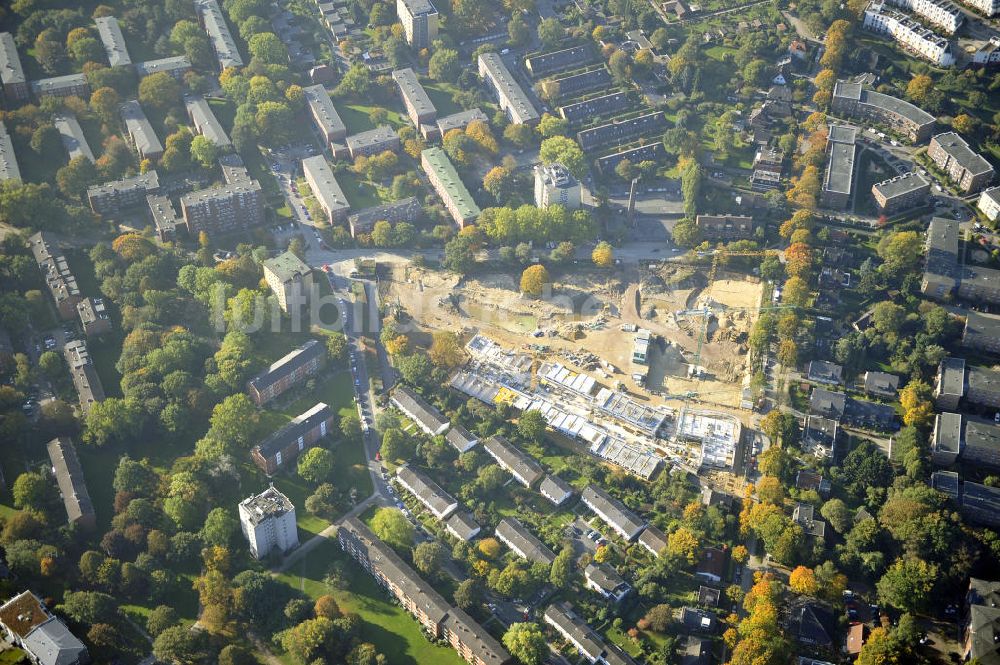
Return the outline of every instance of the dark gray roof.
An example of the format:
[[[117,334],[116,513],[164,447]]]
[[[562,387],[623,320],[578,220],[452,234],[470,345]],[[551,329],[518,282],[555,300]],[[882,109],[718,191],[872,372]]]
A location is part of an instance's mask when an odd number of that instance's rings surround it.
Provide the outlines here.
[[[661,530],[654,526],[650,525],[645,528],[638,538],[639,543],[643,545],[658,557],[668,543],[665,535]]]
[[[931,484],[932,488],[945,494],[954,501],[958,501],[960,493],[960,481],[958,473],[953,471],[936,471],[931,474]]]
[[[459,452],[464,452],[478,442],[478,439],[466,429],[458,424],[450,428],[445,437],[448,442]]]
[[[870,371],[865,373],[864,382],[866,391],[878,393],[896,393],[899,383],[899,377],[893,374],[875,371]]]
[[[966,142],[956,132],[946,132],[936,136],[932,139],[939,144],[943,151],[947,154],[957,163],[972,174],[979,174],[993,170],[992,165],[980,155],[971,150]]]
[[[587,579],[602,589],[605,593],[612,594],[616,594],[629,586],[625,580],[621,577],[613,567],[605,563],[590,563],[585,570],[585,575]]]
[[[810,414],[822,416],[830,419],[839,421],[843,416],[846,405],[846,396],[844,393],[831,391],[824,388],[813,388],[810,398]]]
[[[488,118],[485,113],[478,108],[474,108],[469,110],[456,113],[437,119],[436,124],[442,136],[452,129],[467,127],[471,122],[476,121],[488,122]]]
[[[530,532],[518,519],[511,517],[506,517],[498,524],[495,530],[496,536],[518,550],[520,555],[533,562],[551,565],[555,558],[555,554],[543,543]]]
[[[593,58],[593,53],[589,45],[584,44],[546,53],[533,55],[525,58],[525,68],[535,76],[539,76],[550,72],[579,66],[590,62]]]
[[[261,456],[266,459],[270,459],[296,441],[306,433],[318,426],[320,422],[333,419],[334,413],[326,403],[319,402],[307,411],[294,418],[287,424],[275,432],[256,447]]]
[[[982,337],[990,339],[996,338],[1000,338],[1000,316],[979,312],[972,310],[967,310],[966,325],[963,339],[966,341],[971,337]]]
[[[968,641],[969,649],[968,658],[977,660],[982,665],[995,665],[1000,662],[1000,608],[982,605],[972,605],[969,609]]]
[[[63,499],[69,522],[73,523],[83,519],[93,519],[95,515],[93,505],[86,484],[82,467],[71,439],[59,437],[52,440],[47,444],[47,451],[58,486]]]
[[[497,435],[489,438],[483,444],[485,450],[504,468],[514,475],[517,480],[528,486],[534,485],[544,474],[544,469],[532,458],[527,454],[519,450],[504,437]]]
[[[593,485],[587,485],[582,494],[583,501],[597,509],[614,525],[629,533],[642,529],[646,526],[646,522],[622,503],[603,490]]]
[[[249,382],[257,391],[262,391],[291,374],[304,365],[325,353],[324,347],[316,340],[309,340],[301,346],[287,354],[273,363],[264,371]]]
[[[807,644],[824,646],[832,644],[832,639],[830,635],[830,630],[833,620],[832,614],[825,608],[817,603],[809,602],[799,602],[792,608],[788,628],[790,634],[801,642]]]
[[[873,185],[873,190],[877,190],[888,199],[891,199],[924,188],[929,188],[930,183],[926,180],[919,173],[913,172],[909,172],[882,181]]]
[[[398,469],[396,475],[399,481],[423,503],[429,507],[436,515],[441,515],[447,512],[450,507],[457,504],[456,500],[436,483],[420,471],[414,469],[407,465]]]
[[[485,665],[501,665],[510,661],[512,657],[495,638],[484,628],[464,611],[457,607],[451,607],[442,625],[443,630],[456,636],[464,647],[473,653],[477,663],[481,663]]]
[[[418,420],[420,424],[433,431],[449,423],[437,409],[428,403],[408,386],[400,385],[392,392],[392,400],[402,409],[406,411],[407,415]]]
[[[925,264],[924,281],[935,284],[941,283],[946,290],[945,294],[950,293],[955,287],[958,271],[959,225],[957,221],[938,217],[933,217],[930,222],[928,228],[926,246],[927,252]]]
[[[453,514],[446,522],[446,528],[456,536],[464,540],[470,540],[476,536],[481,528],[469,512],[459,511]]]
[[[977,365],[969,365],[967,373],[967,383],[970,393],[983,392],[987,392],[991,393],[1000,392],[1000,371],[983,366]]]
[[[349,216],[348,221],[351,226],[357,226],[368,227],[381,220],[391,221],[400,220],[413,220],[421,214],[422,210],[419,200],[415,197],[408,197],[400,200],[363,209]]]
[[[950,395],[963,395],[965,384],[965,370],[966,364],[964,358],[954,357],[946,357],[941,363],[939,369],[939,385],[941,394]]]
[[[571,494],[574,488],[568,482],[553,474],[550,474],[545,476],[539,486],[539,491],[549,499],[555,498],[562,499],[567,493]]]
[[[26,82],[26,80],[16,47],[15,41],[13,35],[9,32],[0,33],[0,81],[3,85],[22,84]]]
[[[828,157],[826,174],[823,187],[824,191],[828,191],[838,193],[849,194],[852,190],[856,146],[853,140],[853,133],[848,141],[842,126],[831,125],[830,132],[830,138],[828,142]]]
[[[348,148],[352,151],[372,145],[380,144],[390,142],[398,139],[396,132],[388,125],[381,125],[373,129],[361,132],[347,137],[346,141]]]
[[[967,461],[986,464],[988,460],[1000,459],[1000,426],[990,421],[968,418],[964,418],[964,436],[965,450],[963,454]]]
[[[809,379],[819,381],[825,381],[837,383],[841,382],[843,368],[838,364],[826,361],[813,360],[809,362],[807,373]]]
[[[419,114],[428,113],[436,113],[436,109],[430,97],[421,84],[417,75],[411,67],[392,71],[392,78],[397,84],[403,97]]]

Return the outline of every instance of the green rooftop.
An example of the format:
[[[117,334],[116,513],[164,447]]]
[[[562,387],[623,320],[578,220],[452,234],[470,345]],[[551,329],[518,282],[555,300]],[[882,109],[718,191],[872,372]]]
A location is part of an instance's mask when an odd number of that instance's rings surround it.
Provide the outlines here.
[[[290,251],[287,251],[273,258],[265,260],[263,264],[265,268],[274,274],[283,282],[291,281],[300,276],[304,276],[311,273],[311,268],[305,263],[300,258]]]
[[[433,147],[422,151],[421,160],[425,170],[443,198],[448,198],[464,222],[477,217],[481,211],[460,178],[455,168],[443,149],[437,147]]]

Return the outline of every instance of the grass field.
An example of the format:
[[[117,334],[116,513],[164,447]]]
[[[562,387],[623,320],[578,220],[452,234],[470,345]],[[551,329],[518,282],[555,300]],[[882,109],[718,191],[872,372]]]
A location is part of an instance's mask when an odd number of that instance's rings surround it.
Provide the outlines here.
[[[280,575],[278,579],[314,599],[328,593],[332,594],[343,611],[357,613],[362,619],[360,639],[364,642],[370,642],[394,665],[415,665],[427,663],[438,665],[461,665],[465,662],[450,648],[432,643],[425,637],[417,621],[390,599],[385,591],[359,566],[351,559],[344,555],[336,544],[331,541],[322,544],[302,558],[301,562],[290,571]],[[346,590],[331,590],[321,581],[330,565],[336,561],[347,561],[349,586]]]
[[[374,206],[379,205],[383,202],[378,194],[377,190],[372,184],[365,182],[356,174],[349,170],[337,173],[337,179],[347,198],[349,203],[354,210],[360,210]]]
[[[336,108],[346,127],[349,135],[370,130],[375,128],[369,117],[369,113],[376,107],[372,105],[354,104],[338,104]],[[394,110],[389,109],[387,123],[397,129],[408,123],[405,116]]]
[[[453,94],[458,90],[447,83],[424,80],[422,84],[435,107],[439,117],[445,116],[460,112],[464,109],[453,101]]]

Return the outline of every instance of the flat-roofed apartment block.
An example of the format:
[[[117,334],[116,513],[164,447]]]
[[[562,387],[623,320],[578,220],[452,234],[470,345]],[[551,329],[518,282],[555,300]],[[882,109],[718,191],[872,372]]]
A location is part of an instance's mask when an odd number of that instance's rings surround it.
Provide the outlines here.
[[[140,158],[155,160],[162,156],[164,148],[152,127],[141,106],[137,100],[129,100],[121,106],[121,114],[131,141]]]
[[[966,314],[966,322],[963,333],[962,346],[973,349],[993,353],[1000,353],[1000,316],[982,313],[970,310]]]
[[[242,532],[249,544],[252,556],[259,560],[269,555],[272,551],[287,552],[299,545],[298,540],[295,507],[289,499],[272,485],[259,494],[248,497],[239,503],[238,510]]]
[[[435,436],[445,433],[450,426],[450,422],[434,407],[427,402],[408,386],[400,385],[394,389],[391,395],[391,402],[429,436]]]
[[[480,439],[460,425],[455,425],[450,428],[445,437],[446,441],[459,453],[466,452],[476,446]]]
[[[1000,371],[991,369],[984,366],[973,365],[967,368],[965,386],[965,398],[969,403],[996,408],[1000,408]]]
[[[553,474],[549,474],[544,477],[539,486],[539,492],[553,504],[558,506],[563,504],[571,498],[574,492],[573,486],[558,476]]]
[[[72,525],[77,525],[82,529],[89,532],[96,530],[96,517],[81,465],[72,440],[64,436],[51,440],[46,446],[51,468],[64,504],[68,523]]]
[[[21,176],[11,138],[4,123],[0,121],[0,181],[11,181],[17,183],[21,181]]]
[[[98,374],[89,355],[86,344],[83,340],[74,340],[64,345],[63,353],[69,367],[72,380],[84,415],[88,413],[92,405],[105,399],[105,394]]]
[[[617,152],[598,158],[597,163],[598,169],[605,174],[609,174],[613,172],[620,162],[627,159],[634,164],[645,160],[656,161],[663,159],[666,154],[665,149],[661,141],[654,141],[641,146]]]
[[[481,527],[473,518],[471,514],[467,512],[457,511],[446,521],[445,526],[447,532],[457,539],[468,542],[474,539],[481,531]]]
[[[928,148],[927,155],[941,170],[948,174],[949,178],[964,193],[975,193],[990,183],[993,179],[995,171],[988,161],[970,149],[967,143],[956,132],[946,132],[933,137]]]
[[[773,189],[779,186],[783,170],[784,155],[778,150],[765,146],[760,146],[755,154],[753,164],[753,172],[751,178],[752,188],[756,191],[764,191]]]
[[[262,189],[257,181],[253,180],[248,183],[235,183],[188,193],[180,198],[181,212],[189,233],[194,235],[203,230],[210,232],[227,232],[258,225],[264,222],[264,205]]]
[[[963,481],[959,493],[960,511],[967,520],[993,527],[1000,527],[1000,488],[994,488],[981,484],[968,481]]]
[[[150,194],[146,196],[146,200],[157,236],[161,242],[173,241],[176,237],[176,228],[182,224],[170,199],[166,196]]]
[[[47,97],[62,97],[75,96],[85,99],[89,93],[89,85],[84,74],[70,74],[62,76],[52,77],[31,82],[31,89],[36,99],[41,100]]]
[[[418,77],[411,67],[392,71],[392,77],[398,87],[408,116],[415,127],[419,129],[422,125],[429,124],[435,121],[437,116],[437,111],[431,99],[419,81]]]
[[[14,101],[18,102],[27,101],[29,96],[29,88],[19,57],[13,35],[8,32],[1,32],[0,37],[0,84],[2,84],[4,97],[9,102]]]
[[[965,16],[960,8],[948,0],[886,0],[890,4],[909,11],[915,14],[931,25],[939,28],[948,34],[954,34],[964,21]]]
[[[394,225],[400,222],[414,223],[423,215],[423,209],[417,197],[409,197],[400,200],[364,209],[348,216],[347,221],[352,237],[356,238],[361,234],[371,233],[377,221],[386,221]]]
[[[469,110],[456,113],[438,119],[433,127],[429,125],[421,127],[421,131],[425,138],[443,137],[448,132],[454,129],[464,129],[473,122],[481,122],[488,123],[488,118],[484,112],[478,108],[474,108]]]
[[[548,78],[541,81],[539,85],[544,94],[551,99],[574,97],[592,91],[599,90],[603,91],[613,86],[614,82],[607,69],[602,65],[586,71],[555,78]]]
[[[316,127],[328,143],[339,142],[345,139],[347,135],[347,128],[334,106],[330,96],[323,85],[314,85],[303,88],[303,92],[309,108],[310,115]]]
[[[322,344],[316,340],[310,340],[273,363],[266,369],[248,382],[248,393],[258,407],[265,404],[307,378],[316,374],[325,365],[326,353]]]
[[[993,186],[982,191],[978,200],[977,205],[978,209],[991,221],[997,221],[1000,217],[1000,186]]]
[[[628,541],[634,541],[646,526],[646,522],[619,501],[603,490],[593,485],[588,485],[582,493],[581,497],[585,505],[598,515],[602,520],[616,532]]]
[[[650,525],[645,528],[639,537],[638,542],[656,557],[660,556],[667,546],[667,539],[665,535],[661,530],[654,526]]]
[[[583,151],[589,151],[611,144],[619,144],[626,143],[639,136],[653,132],[663,133],[667,126],[667,121],[662,111],[656,111],[622,121],[614,120],[610,123],[587,129],[577,133],[577,138]]]
[[[346,196],[341,188],[324,156],[321,154],[301,160],[304,176],[314,196],[327,217],[327,221],[331,224],[341,223],[346,217],[350,209]]]
[[[864,13],[863,27],[876,33],[889,35],[902,49],[943,67],[947,67],[955,64],[955,57],[951,42],[903,13],[885,7],[883,1],[877,0],[870,3]]]
[[[939,409],[956,410],[960,401],[965,393],[965,372],[966,364],[964,358],[952,357],[947,357],[940,362],[937,372],[934,390],[934,396],[935,404]]]
[[[1000,0],[961,0],[964,4],[975,9],[989,17],[993,17],[1000,13]]]
[[[223,14],[216,0],[196,0],[195,5],[201,22],[210,39],[221,70],[231,67],[242,67],[244,63],[241,55]]]
[[[579,209],[581,205],[581,186],[578,180],[561,164],[555,163],[550,165],[539,164],[534,166],[534,194],[536,206],[542,208],[557,204],[571,210]]]
[[[137,74],[141,78],[160,72],[166,72],[178,80],[182,79],[185,74],[192,69],[192,65],[189,59],[185,56],[174,56],[137,63],[135,67]]]
[[[559,107],[559,113],[562,118],[570,122],[583,122],[599,116],[620,112],[630,109],[633,104],[624,90],[573,103]]]
[[[88,201],[92,210],[97,214],[109,216],[119,214],[122,210],[139,206],[146,202],[146,197],[159,191],[158,173],[152,169],[145,173],[122,179],[88,187],[87,193]]]
[[[575,613],[573,606],[567,600],[548,606],[543,615],[543,621],[550,626],[572,645],[585,660],[592,665],[635,665],[635,661],[623,651],[613,644],[605,644],[599,635]]]
[[[753,218],[749,216],[733,215],[696,215],[696,224],[700,231],[703,238],[710,240],[721,240],[725,241],[743,239],[749,239],[754,237],[754,227]]]
[[[498,539],[520,557],[534,563],[539,563],[545,565],[551,565],[556,558],[554,553],[528,530],[517,518],[507,517],[500,521],[495,530],[495,534]]]
[[[84,157],[93,164],[95,158],[81,127],[75,115],[68,113],[61,113],[53,117],[53,123],[60,135],[61,140],[70,161],[79,157]]]
[[[520,450],[504,437],[499,435],[495,435],[486,440],[483,444],[484,449],[500,466],[511,474],[517,482],[528,488],[534,486],[545,474],[544,469],[528,454]]]
[[[888,95],[865,89],[861,83],[840,80],[836,82],[830,108],[836,113],[864,120],[870,120],[887,127],[893,132],[907,137],[914,143],[922,142],[930,138],[935,124],[935,117],[910,103]]]
[[[880,215],[890,215],[911,208],[925,204],[930,191],[930,183],[917,172],[909,172],[880,182],[873,185],[871,191]]]
[[[594,60],[594,54],[589,45],[579,45],[568,48],[526,57],[524,62],[526,70],[534,77],[542,76],[551,72],[576,68],[588,64]]]
[[[396,132],[388,125],[381,125],[373,129],[349,136],[346,140],[346,147],[347,155],[353,160],[360,156],[369,156],[388,151],[395,152],[399,150],[400,140]],[[335,150],[335,158],[343,158],[343,149]]]
[[[421,165],[432,185],[454,221],[462,229],[466,224],[473,223],[479,216],[481,211],[462,181],[452,163],[442,148],[433,147],[425,150],[421,153]]]
[[[960,460],[965,464],[975,467],[1000,468],[1000,426],[988,421],[974,419],[955,413],[937,414],[931,441],[932,460],[937,464],[947,466]]]
[[[251,457],[256,465],[268,476],[272,476],[289,463],[295,460],[302,451],[313,446],[334,428],[335,414],[326,403],[319,402],[310,409],[294,418],[289,422],[251,450]]]
[[[29,244],[35,260],[46,282],[47,287],[63,320],[70,320],[76,318],[76,305],[82,298],[77,282],[57,241],[48,232],[39,232],[29,237]]]
[[[30,591],[25,591],[0,606],[0,625],[4,630],[5,636],[10,643],[24,650],[30,662],[39,665],[87,665],[92,661],[85,645],[71,633],[65,624],[48,610],[40,598]]]
[[[416,50],[428,48],[437,37],[439,24],[439,13],[429,0],[396,0],[396,8],[398,17],[403,27],[407,43]]]
[[[308,301],[314,285],[312,268],[291,251],[287,251],[277,256],[263,261],[263,269],[265,280],[277,299],[280,307],[287,314],[292,306],[298,312]]]
[[[499,54],[493,52],[480,54],[478,58],[478,72],[481,78],[486,82],[497,99],[500,107],[506,114],[511,122],[515,124],[535,124],[539,121],[540,117],[526,93],[515,79]]]
[[[856,130],[848,126],[831,124],[829,128],[826,171],[820,195],[821,204],[827,208],[843,209],[848,206],[853,191],[854,171],[856,152]]]
[[[397,470],[396,480],[423,505],[427,508],[434,517],[439,520],[444,520],[457,510],[459,503],[436,483],[420,471],[415,470],[407,464]]]
[[[110,331],[112,326],[110,316],[106,304],[102,298],[96,298],[88,297],[80,301],[77,306],[78,315],[86,337],[105,334]]]
[[[231,141],[223,127],[212,110],[207,100],[201,95],[185,96],[184,103],[188,116],[198,133],[220,148],[231,148]]]
[[[929,223],[925,247],[926,253],[924,272],[921,284],[921,291],[923,295],[940,300],[948,299],[954,294],[959,276],[959,225],[957,221],[934,217]]]
[[[342,550],[351,556],[413,616],[432,637],[445,639],[465,660],[473,665],[506,665],[512,661],[510,654],[486,631],[462,610],[449,604],[387,545],[377,538],[365,524],[354,516],[344,520],[337,532],[337,538]]]
[[[107,55],[111,67],[128,66],[132,64],[122,32],[116,18],[111,16],[104,16],[93,19]]]
[[[940,413],[935,416],[935,421],[931,439],[931,455],[933,463],[944,466],[948,466],[956,462],[961,452],[962,431],[963,427],[962,416],[956,413]]]

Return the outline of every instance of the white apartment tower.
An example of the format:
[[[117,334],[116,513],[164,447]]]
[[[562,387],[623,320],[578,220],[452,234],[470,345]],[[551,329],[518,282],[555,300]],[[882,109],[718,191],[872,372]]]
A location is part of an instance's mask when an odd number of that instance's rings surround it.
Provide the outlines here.
[[[290,500],[272,485],[261,493],[246,499],[239,504],[239,514],[242,531],[250,546],[252,555],[257,559],[262,559],[275,549],[284,553],[298,546],[298,542],[295,509]]]
[[[537,165],[534,169],[534,194],[536,206],[542,208],[558,203],[568,209],[577,209],[581,207],[581,185],[562,164],[555,163],[550,165]]]
[[[436,39],[438,32],[439,13],[429,0],[396,0],[396,6],[398,17],[403,27],[406,40],[409,45],[415,49],[429,48],[432,42]]]

